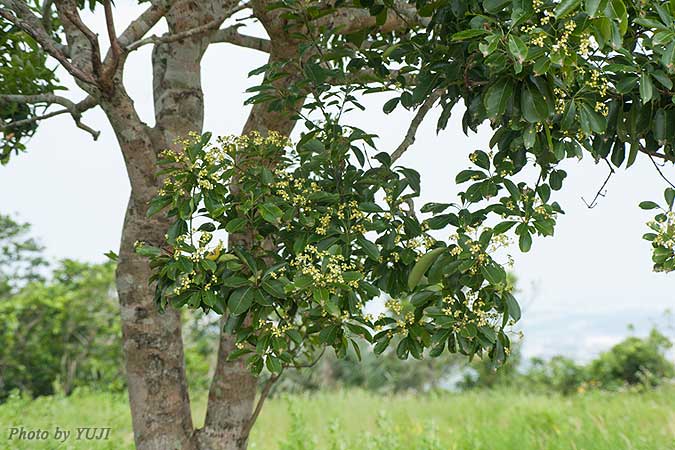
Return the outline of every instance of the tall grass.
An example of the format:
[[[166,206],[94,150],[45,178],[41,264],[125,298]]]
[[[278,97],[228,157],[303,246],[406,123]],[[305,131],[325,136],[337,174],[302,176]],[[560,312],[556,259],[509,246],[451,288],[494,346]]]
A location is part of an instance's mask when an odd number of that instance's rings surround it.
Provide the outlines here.
[[[554,395],[530,395],[501,391],[484,391],[442,394],[381,396],[359,391],[344,391],[276,397],[267,403],[251,438],[250,450],[503,450],[675,450],[675,387],[670,386],[644,393],[625,392],[613,393],[595,391],[569,397]],[[62,449],[93,450],[100,449],[121,450],[134,448],[126,396],[122,395],[80,392],[68,398],[48,397],[31,400],[14,397],[0,407],[0,448],[41,450]],[[77,442],[71,438],[66,444],[58,445],[53,441],[7,441],[9,427],[22,425],[28,429],[40,428],[52,431],[56,425],[69,429],[85,426],[112,427],[111,440],[104,442]],[[203,416],[204,396],[198,396],[195,406],[195,424]]]

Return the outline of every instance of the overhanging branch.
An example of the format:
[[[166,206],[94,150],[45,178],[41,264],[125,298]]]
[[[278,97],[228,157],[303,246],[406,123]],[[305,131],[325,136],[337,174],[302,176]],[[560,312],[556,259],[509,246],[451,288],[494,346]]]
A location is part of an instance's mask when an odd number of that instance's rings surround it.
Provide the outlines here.
[[[238,32],[238,26],[234,26],[216,31],[211,39],[211,43],[227,43],[260,51],[267,53],[271,52],[271,42],[267,39],[246,35],[242,34]]]
[[[160,2],[156,2],[133,21],[129,25],[122,33],[119,37],[118,40],[121,47],[125,47],[143,38],[148,33],[151,28],[155,26],[166,13],[170,5],[168,0],[165,0]]]
[[[675,163],[675,157],[660,153],[646,149],[643,145],[638,143],[639,148],[638,146],[639,151],[654,158],[658,158],[667,161]]]
[[[0,95],[0,104],[5,103],[36,104],[44,104],[48,105],[56,104],[64,107],[64,109],[50,112],[43,115],[33,117],[5,124],[0,124],[0,131],[4,132],[11,129],[32,124],[53,117],[64,114],[70,114],[75,122],[77,127],[85,131],[91,135],[95,141],[99,138],[100,131],[95,130],[83,123],[81,120],[81,114],[97,105],[97,101],[93,97],[89,96],[78,103],[74,103],[69,99],[52,94],[41,94],[39,95]]]
[[[392,163],[399,159],[404,153],[415,141],[417,131],[427,114],[431,109],[436,101],[443,95],[445,89],[439,89],[432,92],[422,105],[421,105],[411,122],[403,140],[393,153],[392,152],[391,159]]]
[[[236,5],[229,9],[216,19],[194,28],[177,33],[168,33],[161,36],[155,35],[142,39],[140,37],[136,40],[126,43],[122,43],[125,51],[130,52],[135,50],[145,45],[176,42],[217,30],[223,22],[237,12],[248,7],[248,4],[245,3],[240,5]],[[228,28],[236,30],[237,26]]]
[[[385,33],[398,30],[403,30],[419,26],[425,26],[429,23],[429,19],[420,17],[417,12],[414,6],[399,1],[394,3],[394,7],[389,10],[384,24],[378,25],[376,17],[372,16],[368,10],[363,8],[350,7],[338,8],[332,14],[328,14],[312,22],[314,26],[328,30],[336,34],[349,34],[366,29],[377,26],[379,31]]]

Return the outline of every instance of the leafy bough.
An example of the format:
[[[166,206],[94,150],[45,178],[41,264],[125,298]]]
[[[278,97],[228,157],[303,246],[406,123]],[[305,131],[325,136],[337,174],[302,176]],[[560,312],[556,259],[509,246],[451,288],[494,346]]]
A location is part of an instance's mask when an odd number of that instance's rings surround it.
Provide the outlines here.
[[[419,174],[411,169],[392,165],[389,154],[379,152],[371,158],[365,148],[372,147],[372,137],[361,130],[329,121],[304,135],[295,146],[275,132],[226,138],[211,146],[211,135],[192,135],[183,142],[182,151],[162,153],[164,185],[152,202],[149,214],[167,213],[173,220],[164,242],[138,242],[137,251],[150,259],[158,307],[188,307],[227,316],[225,328],[236,337],[236,349],[229,358],[245,357],[251,370],[258,375],[264,368],[276,376],[286,368],[310,365],[330,346],[341,358],[351,349],[359,356],[358,339],[366,339],[378,354],[392,346],[399,358],[437,356],[446,350],[472,356],[487,354],[499,365],[510,351],[509,326],[521,317],[506,271],[491,255],[504,242],[498,229],[478,228],[461,213],[446,213],[451,204],[428,204],[422,210],[432,216],[421,222],[408,205],[420,192]],[[448,242],[436,240],[429,232],[452,225],[458,230]],[[229,233],[229,248],[220,240]],[[380,307],[379,315],[366,312]]]

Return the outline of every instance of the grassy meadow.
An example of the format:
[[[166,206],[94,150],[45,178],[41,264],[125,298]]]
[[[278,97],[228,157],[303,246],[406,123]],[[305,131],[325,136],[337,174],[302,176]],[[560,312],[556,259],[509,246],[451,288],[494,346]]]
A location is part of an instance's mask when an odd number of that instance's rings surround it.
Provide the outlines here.
[[[381,396],[359,391],[344,391],[275,397],[268,401],[251,438],[250,450],[409,450],[486,450],[490,449],[539,450],[675,450],[675,387],[669,386],[645,393],[628,392],[612,393],[597,391],[566,397],[555,395],[527,395],[510,392],[485,390],[463,393]],[[70,397],[44,397],[33,400],[14,397],[0,406],[0,425],[3,430],[0,448],[40,450],[65,449],[89,450],[106,449],[113,450],[132,449],[132,435],[126,395],[80,392]],[[53,430],[56,425],[73,431],[73,436],[63,444],[53,441],[8,441],[9,428],[21,425],[29,429]],[[111,438],[107,441],[75,441],[77,426],[112,427]],[[200,422],[205,406],[205,396],[198,396],[195,405],[195,424]]]

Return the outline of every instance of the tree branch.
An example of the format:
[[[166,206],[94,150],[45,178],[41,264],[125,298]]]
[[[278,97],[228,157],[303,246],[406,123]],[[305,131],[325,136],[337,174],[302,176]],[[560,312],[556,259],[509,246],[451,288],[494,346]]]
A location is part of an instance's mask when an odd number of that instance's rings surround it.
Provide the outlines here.
[[[41,10],[42,14],[42,23],[45,30],[49,35],[53,32],[52,27],[51,8],[53,4],[53,0],[44,0]]]
[[[399,159],[408,148],[414,143],[417,131],[427,114],[433,106],[436,101],[443,95],[444,91],[443,89],[438,89],[430,94],[423,104],[422,104],[410,123],[408,130],[402,142],[391,155],[391,159],[392,163]]]
[[[326,347],[324,347],[317,357],[312,361],[305,364],[298,364],[291,366],[295,369],[311,368],[315,366],[318,363],[325,353]]]
[[[6,130],[27,125],[59,115],[69,113],[73,118],[77,127],[91,134],[94,140],[98,139],[100,132],[89,127],[81,121],[82,113],[92,108],[97,105],[96,99],[90,96],[87,97],[78,103],[74,103],[69,99],[51,94],[42,94],[38,95],[0,95],[0,103],[40,104],[45,102],[48,105],[57,104],[66,108],[41,115],[5,124],[0,124],[0,129],[4,132]]]
[[[665,161],[669,161],[675,163],[675,157],[673,157],[653,151],[647,150],[643,145],[638,143],[639,149],[639,151],[650,156],[651,157],[655,157],[661,159]]]
[[[0,16],[11,22],[16,26],[33,37],[48,54],[53,57],[75,78],[85,83],[93,85],[97,85],[96,81],[92,75],[83,71],[72,64],[45,30],[39,18],[32,13],[25,2],[18,0],[0,0],[0,5],[5,7],[0,9]]]
[[[110,44],[110,47],[114,58],[118,60],[122,53],[122,50],[117,37],[112,10],[111,4],[110,0],[105,0],[104,5],[105,14],[106,22],[106,27]]]
[[[127,27],[118,38],[118,42],[122,48],[126,47],[132,43],[142,39],[149,30],[156,25],[159,21],[166,13],[170,5],[168,0],[162,0],[164,1],[152,3],[154,4],[146,10]]]
[[[77,9],[64,7],[60,4],[60,0],[56,0],[57,9],[61,8],[63,14],[86,38],[89,41],[91,53],[92,70],[95,78],[100,79],[102,71],[100,66],[102,66],[100,48],[97,35],[88,27],[84,23],[81,18]]]
[[[211,21],[204,24],[182,32],[172,34],[168,33],[161,36],[154,35],[143,39],[139,39],[126,44],[125,49],[128,52],[133,51],[144,45],[151,44],[169,43],[178,41],[201,35],[219,28],[224,21],[235,13],[247,7],[247,3],[242,5],[237,5],[225,11],[223,15]],[[237,26],[229,28],[236,28]]]
[[[271,42],[267,39],[246,35],[239,33],[237,29],[240,26],[234,26],[216,31],[211,39],[211,43],[227,43],[256,50],[267,53],[271,52]]]
[[[334,13],[323,16],[313,21],[313,25],[324,28],[336,34],[349,34],[376,26],[376,17],[372,16],[368,10],[363,8],[346,7],[336,9]],[[405,3],[397,1],[394,8],[389,10],[387,16],[385,23],[378,27],[379,31],[385,33],[397,30],[401,30],[420,25],[426,25],[430,22],[428,18],[423,18],[418,15],[415,7]]]
[[[241,434],[239,438],[241,442],[246,442],[255,423],[261,411],[265,401],[267,397],[268,397],[272,387],[281,376],[283,372],[283,368],[280,373],[275,375],[273,373],[270,377],[266,382],[261,392],[260,396],[253,412],[251,416],[242,430]]]
[[[658,164],[655,160],[653,155],[649,155],[649,157],[658,173],[671,187],[675,188],[675,184],[668,179],[664,174]]]
[[[604,160],[607,164],[609,169],[609,173],[607,177],[593,199],[590,204],[581,196],[582,200],[589,209],[591,209],[597,206],[598,199],[601,197],[605,197],[606,193],[605,188],[611,178],[615,173],[614,169],[606,158]]]
[[[106,59],[103,64],[103,69],[100,76],[100,82],[102,86],[108,92],[112,92],[114,81],[114,77],[120,62],[123,52],[118,40],[115,27],[111,4],[110,0],[104,0],[104,6],[106,22],[106,28],[110,44],[110,50],[111,58],[106,57]]]

